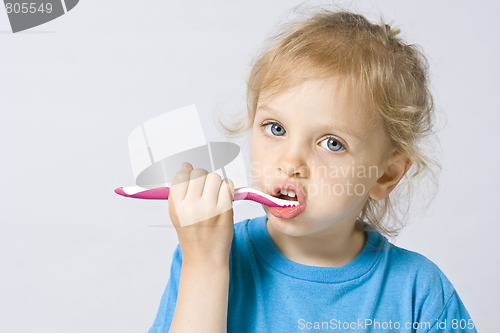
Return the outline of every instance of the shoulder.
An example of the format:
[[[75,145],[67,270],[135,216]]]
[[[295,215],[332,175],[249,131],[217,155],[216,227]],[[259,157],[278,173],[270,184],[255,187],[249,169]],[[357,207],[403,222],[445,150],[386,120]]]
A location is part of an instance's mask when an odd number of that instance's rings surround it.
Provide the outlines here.
[[[404,270],[410,273],[410,276],[418,280],[420,289],[425,289],[434,286],[442,286],[449,296],[453,292],[451,283],[442,271],[432,260],[421,254],[410,250],[399,247],[389,242],[388,257],[389,266],[396,271]]]
[[[234,224],[234,239],[237,241],[249,240],[248,238],[256,233],[263,228],[265,228],[266,220],[266,215],[247,219],[241,221]],[[254,227],[248,227],[252,225]]]
[[[390,244],[387,263],[396,278],[391,281],[400,280],[401,295],[405,294],[404,289],[408,291],[408,295],[413,303],[414,317],[422,321],[431,322],[435,323],[438,322],[457,320],[464,320],[469,324],[470,317],[454,286],[443,272],[432,260],[421,254]],[[469,332],[476,332],[474,329]]]
[[[389,242],[388,253],[388,260],[392,269],[399,270],[403,269],[410,272],[424,283],[427,279],[428,283],[434,282],[444,286],[451,284],[442,271],[432,260],[421,254],[410,250],[399,247]]]
[[[450,298],[454,291],[453,286],[439,267],[431,260],[422,254],[397,246],[392,243],[383,235],[377,231],[373,230],[369,230],[369,242],[372,247],[372,251],[377,252],[379,258],[376,271],[379,277],[383,276],[384,281],[399,289],[419,295],[430,294],[441,294],[442,298]]]
[[[231,264],[237,264],[239,269],[248,269],[245,265],[249,265],[256,260],[256,248],[265,244],[264,235],[266,220],[266,215],[262,216],[243,220],[234,224],[234,233],[230,253],[231,261],[230,259]]]
[[[455,293],[455,288],[440,268],[431,260],[422,254],[399,247],[390,242],[387,254],[387,264],[390,273],[396,278],[400,280],[407,290],[411,289],[417,307],[425,308],[430,306],[434,307],[437,311],[442,310]]]
[[[250,225],[257,223],[263,218],[261,217],[252,218],[243,220],[235,223],[234,226],[234,232],[232,244],[232,252],[236,250],[247,250],[247,249],[251,242],[250,237],[251,239],[252,228],[249,228]]]
[[[252,219],[246,219],[235,223],[234,225],[234,229],[235,235],[237,235],[239,236],[244,232],[247,225]]]

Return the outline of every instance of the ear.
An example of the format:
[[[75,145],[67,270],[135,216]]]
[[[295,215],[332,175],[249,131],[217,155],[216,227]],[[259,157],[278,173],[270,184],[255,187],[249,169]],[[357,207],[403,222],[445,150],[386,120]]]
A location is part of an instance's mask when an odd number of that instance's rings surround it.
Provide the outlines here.
[[[409,169],[413,163],[411,159],[405,154],[397,152],[393,154],[389,159],[387,166],[383,174],[377,181],[370,190],[369,195],[372,199],[376,200],[380,200],[386,198],[389,194],[396,186]]]

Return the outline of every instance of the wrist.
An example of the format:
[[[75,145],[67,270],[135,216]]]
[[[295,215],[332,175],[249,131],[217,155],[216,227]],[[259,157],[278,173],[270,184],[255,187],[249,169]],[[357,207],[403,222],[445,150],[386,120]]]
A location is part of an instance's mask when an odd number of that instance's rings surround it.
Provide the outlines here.
[[[182,267],[193,269],[207,270],[211,271],[215,269],[229,269],[229,255],[225,256],[213,258],[215,257],[183,257],[182,262]]]

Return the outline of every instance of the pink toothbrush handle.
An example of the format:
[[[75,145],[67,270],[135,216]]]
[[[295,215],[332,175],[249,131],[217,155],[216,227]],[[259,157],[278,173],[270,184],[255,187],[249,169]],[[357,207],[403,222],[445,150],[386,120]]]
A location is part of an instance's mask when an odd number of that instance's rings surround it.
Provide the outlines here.
[[[116,188],[114,192],[125,197],[154,200],[168,200],[169,193],[170,189],[169,187],[163,187],[152,189],[145,190],[134,194],[128,194],[123,190],[123,187]],[[262,197],[252,193],[242,192],[244,193],[236,193],[232,201],[243,200],[248,197],[249,198],[252,196],[260,198]]]
[[[120,188],[115,189],[115,193],[116,193],[125,197],[154,200],[167,200],[169,195],[170,188],[168,187],[163,187],[152,189],[146,190],[133,194],[128,194],[124,192],[123,187],[118,187]]]
[[[170,189],[169,187],[163,187],[141,191],[133,194],[128,194],[123,190],[123,187],[116,188],[114,192],[125,197],[154,200],[168,200],[169,193]],[[244,191],[239,193],[237,192],[240,188],[235,189],[235,193],[233,201],[244,200],[249,200],[260,203],[267,206],[272,207],[284,207],[258,194]]]

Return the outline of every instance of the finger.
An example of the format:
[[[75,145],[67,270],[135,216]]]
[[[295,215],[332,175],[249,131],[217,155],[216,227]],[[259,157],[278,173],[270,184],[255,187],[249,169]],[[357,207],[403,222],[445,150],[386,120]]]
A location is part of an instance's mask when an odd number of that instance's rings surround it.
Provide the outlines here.
[[[172,185],[175,185],[182,182],[187,181],[189,180],[189,176],[193,168],[191,164],[188,162],[183,162],[181,165],[181,169],[177,172],[172,181]]]
[[[205,182],[206,176],[208,173],[208,171],[204,169],[195,169],[191,171],[190,175],[190,179],[187,191],[186,197],[188,197],[194,199],[200,198],[202,195]]]
[[[230,194],[231,201],[235,200],[234,199],[234,192],[235,186],[232,180],[230,179],[226,180],[229,182],[229,186]]]
[[[182,170],[183,169],[193,170],[193,167],[191,163],[187,162],[183,162],[181,166]]]
[[[218,197],[218,203],[227,205],[232,208],[232,203],[234,196],[234,184],[231,179],[226,179],[222,182]]]
[[[205,184],[202,196],[209,198],[214,205],[216,205],[218,200],[218,194],[221,186],[222,180],[221,176],[219,174],[215,173],[209,173],[206,178]]]

